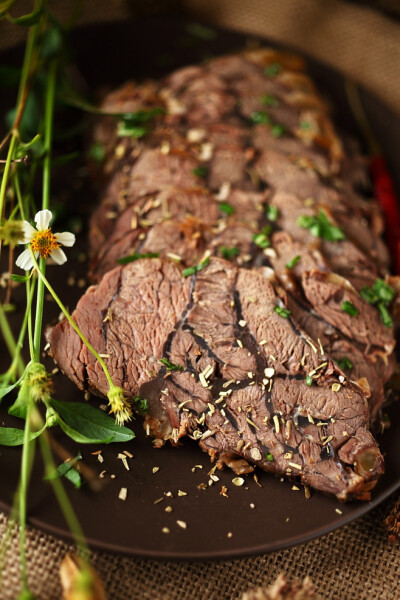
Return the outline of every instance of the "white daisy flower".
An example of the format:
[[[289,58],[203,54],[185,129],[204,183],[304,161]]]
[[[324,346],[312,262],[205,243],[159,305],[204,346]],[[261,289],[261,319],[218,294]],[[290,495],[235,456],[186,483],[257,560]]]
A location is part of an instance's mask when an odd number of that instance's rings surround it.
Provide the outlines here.
[[[51,257],[55,263],[60,265],[66,262],[67,258],[60,246],[72,247],[75,242],[75,235],[69,232],[53,233],[49,225],[52,218],[52,213],[48,209],[39,211],[35,216],[36,230],[28,221],[23,221],[24,239],[18,243],[25,244],[29,244],[29,248],[23,251],[16,261],[16,265],[24,270],[29,270],[34,266],[32,261],[31,250],[32,250],[36,258],[40,257],[45,258]]]

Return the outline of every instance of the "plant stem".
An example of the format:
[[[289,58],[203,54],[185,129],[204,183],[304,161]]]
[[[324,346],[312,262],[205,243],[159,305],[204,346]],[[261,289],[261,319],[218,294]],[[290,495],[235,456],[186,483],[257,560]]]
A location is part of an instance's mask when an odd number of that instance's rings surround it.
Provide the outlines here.
[[[68,321],[82,341],[100,364],[103,370],[110,387],[110,388],[114,388],[115,386],[107,368],[102,358],[87,339],[71,316],[62,302],[44,275],[39,269],[39,265],[31,249],[31,257],[40,279],[46,287],[56,302]]]
[[[33,343],[33,355],[31,355],[32,360],[40,363],[40,349],[41,343],[42,325],[43,317],[44,295],[44,287],[42,279],[39,279],[38,282],[36,300],[36,311],[34,332]],[[45,266],[46,262],[44,258],[40,258],[40,264],[38,265],[36,261],[37,268],[37,272],[41,273],[45,271]]]
[[[17,140],[17,136],[15,132],[13,132],[11,137],[11,141],[9,146],[5,165],[2,179],[0,189],[0,224],[3,220],[3,215],[5,207],[5,200],[7,191],[7,187],[12,161],[15,152]]]
[[[26,551],[26,527],[27,505],[27,494],[29,481],[31,460],[31,451],[34,446],[34,440],[30,441],[31,409],[31,402],[28,402],[24,433],[24,440],[22,454],[20,477],[19,494],[18,492],[19,507],[20,539],[21,573],[22,581],[24,590],[28,590]]]
[[[16,366],[19,372],[22,376],[24,369],[24,364],[19,354],[19,349],[20,337],[16,343],[12,332],[10,327],[2,305],[0,303],[0,328],[2,332],[4,339],[10,355],[14,357],[13,362],[16,362]]]
[[[55,92],[57,73],[57,61],[52,61],[49,68],[47,88],[46,89],[46,96],[44,122],[44,146],[45,154],[43,164],[43,180],[42,203],[42,209],[48,209],[50,201],[50,190],[51,168],[51,153],[53,130],[53,119]]]

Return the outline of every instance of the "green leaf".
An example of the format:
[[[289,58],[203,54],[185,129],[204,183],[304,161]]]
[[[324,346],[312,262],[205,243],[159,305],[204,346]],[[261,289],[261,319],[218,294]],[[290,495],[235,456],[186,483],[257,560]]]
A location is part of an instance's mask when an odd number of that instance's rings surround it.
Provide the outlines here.
[[[49,59],[53,58],[60,54],[63,47],[63,32],[61,27],[54,22],[53,22],[51,27],[45,31],[41,40],[40,45],[40,53],[41,57]]]
[[[348,357],[343,357],[342,359],[338,360],[337,361],[338,366],[343,370],[351,370],[353,366],[353,365],[351,361]]]
[[[219,210],[225,213],[229,216],[233,215],[235,211],[235,208],[230,204],[226,202],[220,202],[218,205]]]
[[[267,94],[266,94],[261,97],[261,103],[265,105],[270,107],[274,107],[278,106],[279,102],[278,101],[274,96]]]
[[[133,399],[133,400],[135,404],[135,408],[138,413],[143,416],[147,413],[149,409],[148,405],[148,401],[147,399],[140,396],[141,395],[136,395]]]
[[[210,259],[208,256],[207,258],[202,261],[196,266],[192,266],[185,269],[182,272],[183,277],[187,277],[193,274],[202,270],[207,266],[209,265]]]
[[[21,69],[13,66],[5,65],[0,65],[0,87],[6,88],[7,87],[14,87],[18,86],[21,74]]]
[[[262,248],[266,248],[270,246],[270,242],[267,236],[267,234],[263,233],[258,233],[260,234],[255,234],[253,237],[253,241],[258,247]]]
[[[263,111],[256,111],[250,114],[250,121],[254,124],[258,124],[269,125],[272,123],[271,118],[267,112]]]
[[[113,419],[102,411],[87,404],[76,402],[64,402],[56,400],[51,401],[52,406],[57,412],[59,416],[58,422],[63,431],[75,441],[79,443],[98,443],[121,442],[129,441],[135,437],[133,431],[126,427],[122,427],[116,424]]]
[[[17,0],[1,0],[0,3],[0,16],[7,12],[13,5],[16,1]]]
[[[26,276],[23,276],[15,274],[11,274],[10,278],[12,281],[20,283],[28,281],[30,279],[30,275]]]
[[[278,138],[282,136],[286,131],[286,129],[284,125],[280,124],[274,124],[271,128],[271,135],[272,133],[273,137]]]
[[[279,306],[275,306],[273,310],[280,316],[286,319],[290,316],[291,312],[291,311],[285,308]]]
[[[308,375],[305,380],[307,386],[309,386],[313,385],[313,380],[312,376],[310,376]]]
[[[193,169],[192,168],[192,173],[196,176],[204,179],[205,178],[207,177],[208,171],[207,167],[203,166],[200,166]]]
[[[41,118],[40,109],[37,98],[34,92],[32,90],[28,95],[24,110],[19,127],[19,130],[23,139],[32,139],[37,133],[38,124]],[[5,119],[8,130],[12,128],[16,114],[16,109],[14,108],[6,113]]]
[[[299,217],[296,224],[301,227],[309,230],[312,235],[329,241],[338,241],[346,239],[344,233],[337,227],[330,222],[324,212],[320,209],[318,216],[308,216],[304,215]]]
[[[388,304],[392,301],[396,294],[395,290],[389,286],[386,282],[379,278],[377,279],[372,287],[366,286],[363,287],[360,292],[361,297],[369,303],[374,304],[380,301],[385,302],[383,303]]]
[[[274,222],[277,220],[278,216],[278,209],[276,206],[272,205],[268,205],[266,209],[266,215],[267,219]]]
[[[0,384],[0,399],[4,397],[10,392],[18,386],[20,382],[20,380],[18,380],[18,381],[11,385],[4,387]]]
[[[132,137],[138,139],[145,136],[149,131],[147,127],[143,126],[130,125],[123,122],[118,124],[117,133],[118,137]]]
[[[352,302],[348,301],[344,301],[341,306],[342,311],[345,312],[351,316],[355,316],[360,312],[357,308]]]
[[[287,269],[292,269],[299,261],[301,259],[301,255],[298,255],[294,257],[285,265]]]
[[[270,452],[266,452],[266,457],[269,462],[274,462],[274,458],[272,454]]]
[[[133,125],[137,125],[147,123],[153,120],[155,117],[165,113],[165,109],[161,107],[152,107],[154,108],[140,110],[134,113],[124,113],[121,120],[128,124]]]
[[[170,362],[168,359],[164,358],[160,359],[159,358],[159,362],[165,366],[168,372],[169,371],[182,371],[185,369],[180,365],[174,365],[176,364]]]
[[[221,246],[220,251],[222,256],[227,260],[236,256],[240,254],[240,249],[236,247],[232,247],[230,248],[225,246]]]
[[[24,430],[15,428],[0,427],[0,445],[9,446],[18,446],[24,444]],[[36,432],[31,432],[29,436],[29,442],[36,438],[47,428],[45,424],[44,427]]]
[[[381,319],[385,327],[392,327],[393,325],[393,321],[391,317],[387,307],[384,302],[379,302],[377,306],[379,312],[381,317]]]
[[[29,27],[38,23],[43,13],[43,8],[39,8],[39,9],[32,12],[28,14],[20,16],[21,17],[14,18],[9,15],[8,20],[14,24],[17,25]]]
[[[272,77],[274,77],[279,74],[282,70],[282,66],[279,62],[274,62],[264,68],[264,72],[267,76]]]
[[[81,477],[78,471],[73,467],[77,462],[83,458],[80,452],[73,458],[65,461],[58,466],[56,470],[44,477],[45,480],[52,480],[64,476],[73,483],[76,488],[81,488]]]
[[[197,270],[196,266],[192,266],[187,268],[182,271],[182,275],[183,277],[187,277],[192,275],[196,273],[197,271]]]
[[[126,264],[144,258],[157,258],[159,257],[159,253],[143,253],[143,254],[134,252],[132,255],[129,255],[121,258],[116,261],[120,264]]]

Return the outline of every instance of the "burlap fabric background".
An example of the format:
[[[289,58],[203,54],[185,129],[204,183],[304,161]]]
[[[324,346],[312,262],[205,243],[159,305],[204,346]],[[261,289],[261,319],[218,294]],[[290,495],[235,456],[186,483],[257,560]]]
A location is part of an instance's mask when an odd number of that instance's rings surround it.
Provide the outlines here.
[[[388,545],[383,520],[395,501],[391,499],[361,519],[331,534],[295,548],[258,557],[226,562],[194,563],[172,563],[138,560],[102,553],[93,553],[92,560],[102,579],[110,600],[206,598],[210,600],[237,600],[247,590],[271,583],[281,571],[290,579],[299,579],[308,574],[312,577],[319,597],[325,599],[400,599],[400,547]],[[355,4],[331,0],[194,0],[161,2],[146,0],[136,2],[127,0],[86,0],[80,22],[115,20],[146,13],[174,14],[182,10],[207,22],[232,28],[238,31],[264,35],[298,49],[339,70],[371,90],[400,114],[400,23],[395,16],[400,14],[399,0],[383,0],[368,3],[390,11],[386,14]],[[65,553],[72,550],[68,545],[36,530],[28,529],[28,557],[31,588],[40,600],[58,600],[61,596],[57,569]],[[18,540],[14,537],[4,571],[0,600],[15,600],[19,591]],[[3,22],[0,26],[0,50],[19,41],[20,30]],[[0,514],[0,536],[4,534],[7,520]],[[58,10],[62,13],[69,3],[58,2]]]

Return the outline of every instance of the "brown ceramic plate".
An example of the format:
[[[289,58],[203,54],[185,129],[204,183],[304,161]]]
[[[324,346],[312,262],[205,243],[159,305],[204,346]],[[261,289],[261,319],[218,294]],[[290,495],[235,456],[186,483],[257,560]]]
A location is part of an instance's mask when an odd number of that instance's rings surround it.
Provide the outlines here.
[[[102,446],[103,464],[92,454],[98,447],[80,446],[84,462],[97,473],[106,470],[101,491],[93,493],[87,484],[77,491],[66,481],[68,493],[88,540],[93,548],[158,559],[221,559],[267,552],[298,544],[331,531],[366,513],[400,487],[400,406],[395,404],[387,409],[393,425],[379,438],[386,457],[386,472],[373,492],[371,502],[342,505],[335,499],[315,492],[307,501],[302,487],[298,490],[292,489],[293,484],[259,472],[257,482],[249,475],[241,488],[231,483],[234,476],[229,470],[214,473],[219,478],[209,486],[210,459],[189,439],[179,448],[166,447],[157,451],[145,437],[139,422],[135,423],[136,439],[125,445]],[[206,56],[244,47],[244,36],[220,31],[215,35],[188,35],[186,22],[161,19],[132,23],[110,24],[83,29],[75,33],[73,44],[76,62],[90,89],[106,84],[116,85],[131,77],[158,76],[177,66],[200,60]],[[48,483],[44,481],[41,459],[36,457],[29,494],[29,523],[60,537],[69,538],[68,530]],[[394,174],[396,157],[400,156],[400,120],[369,94],[362,93],[365,107]],[[323,66],[310,63],[310,69],[322,88],[326,90],[340,117],[339,125],[354,133],[354,123],[345,100],[342,78]],[[59,183],[55,182],[54,193],[66,204],[72,202],[86,213],[90,210],[88,186],[76,165],[72,165],[70,173],[63,172]],[[8,511],[16,488],[20,461],[20,449],[0,447],[0,507]],[[61,297],[72,307],[83,291],[80,287],[67,285],[66,269],[50,268],[49,275]],[[55,376],[57,398],[82,401],[82,394],[60,373]],[[79,250],[73,250],[66,268],[77,281],[86,274],[86,265],[79,261]],[[131,470],[126,470],[117,456],[123,449],[135,455],[128,461]],[[51,322],[58,313],[53,303],[47,302],[44,321]],[[75,456],[78,446],[59,434],[56,438]],[[18,423],[7,415],[5,403],[1,408],[1,422],[9,425]],[[127,487],[127,501],[117,499],[121,487]],[[84,232],[80,240],[80,250],[85,248]],[[6,366],[7,358],[2,351],[1,362]],[[227,490],[227,497],[220,493],[224,485]],[[178,525],[178,521],[186,523],[185,529]]]

